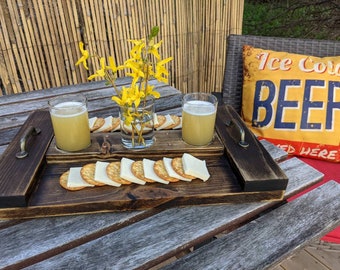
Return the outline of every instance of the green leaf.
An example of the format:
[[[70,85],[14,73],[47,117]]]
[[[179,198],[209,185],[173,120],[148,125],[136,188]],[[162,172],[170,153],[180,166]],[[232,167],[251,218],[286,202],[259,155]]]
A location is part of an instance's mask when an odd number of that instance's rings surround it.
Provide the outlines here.
[[[157,36],[159,32],[159,27],[158,26],[154,26],[151,30],[151,32],[149,36],[149,40],[150,40]]]

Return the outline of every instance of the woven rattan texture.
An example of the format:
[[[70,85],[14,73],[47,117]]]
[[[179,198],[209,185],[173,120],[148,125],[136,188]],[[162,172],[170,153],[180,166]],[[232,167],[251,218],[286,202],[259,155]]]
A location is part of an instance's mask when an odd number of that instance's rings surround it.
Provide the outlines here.
[[[285,38],[241,35],[230,35],[228,38],[228,43],[226,64],[223,85],[223,100],[225,104],[232,105],[239,113],[241,110],[243,74],[243,70],[242,49],[243,45],[251,45],[255,47],[272,50],[316,56],[320,57],[340,55],[340,41],[318,40],[301,39],[291,38]]]

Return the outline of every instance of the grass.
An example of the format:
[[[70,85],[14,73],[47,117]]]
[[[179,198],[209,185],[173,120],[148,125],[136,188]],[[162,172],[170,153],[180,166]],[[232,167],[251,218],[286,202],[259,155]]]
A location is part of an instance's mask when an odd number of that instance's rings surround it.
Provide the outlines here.
[[[243,23],[243,34],[247,34],[267,36],[294,37],[320,39],[329,39],[340,40],[340,32],[337,17],[339,13],[329,4],[312,5],[299,5],[299,1],[257,1],[245,0]]]

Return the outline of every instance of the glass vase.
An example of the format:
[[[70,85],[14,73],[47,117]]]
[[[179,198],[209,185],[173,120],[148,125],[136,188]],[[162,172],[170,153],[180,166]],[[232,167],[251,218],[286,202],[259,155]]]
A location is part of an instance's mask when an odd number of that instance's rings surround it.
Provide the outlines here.
[[[141,100],[140,105],[136,108],[137,107],[121,106],[120,109],[121,137],[121,141],[123,146],[128,149],[143,149],[149,147],[153,144],[154,140],[154,111],[155,113],[154,98],[149,98],[146,100]]]

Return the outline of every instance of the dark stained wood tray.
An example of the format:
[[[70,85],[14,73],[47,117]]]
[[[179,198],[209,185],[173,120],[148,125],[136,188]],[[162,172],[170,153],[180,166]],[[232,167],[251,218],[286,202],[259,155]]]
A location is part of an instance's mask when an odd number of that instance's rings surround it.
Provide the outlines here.
[[[53,139],[46,154],[46,159],[48,164],[59,163],[65,163],[83,161],[116,160],[125,157],[133,159],[151,158],[174,157],[180,156],[185,152],[192,154],[200,158],[204,158],[218,156],[222,156],[224,153],[224,146],[216,133],[213,140],[208,146],[201,147],[188,145],[181,139],[181,130],[161,130],[155,132],[155,142],[151,147],[141,150],[128,150],[123,147],[120,140],[120,132],[106,133],[91,133],[91,146],[88,148],[78,152],[72,153],[68,153],[58,150],[55,143],[55,139]]]
[[[121,148],[118,133],[93,135],[93,142],[90,150],[68,155],[57,150],[54,145],[52,128],[47,111],[39,111],[32,114],[23,126],[5,152],[0,163],[1,172],[7,171],[7,166],[13,173],[5,173],[0,176],[0,218],[12,219],[100,212],[111,211],[121,211],[185,205],[231,203],[238,203],[282,199],[288,180],[279,167],[255,137],[246,134],[250,147],[243,149],[228,145],[237,139],[234,135],[234,127],[226,128],[225,123],[226,119],[238,117],[231,110],[224,106],[219,108],[216,126],[216,133],[213,143],[205,147],[194,147],[186,145],[180,140],[180,131],[161,131],[156,133],[156,144],[151,149],[140,151],[132,151]],[[117,188],[109,186],[90,188],[78,191],[68,191],[59,186],[59,178],[61,174],[73,166],[80,166],[96,160],[116,160],[122,157],[129,157],[137,160],[146,157],[156,160],[164,156],[174,157],[180,156],[185,152],[189,152],[206,160],[211,177],[207,182],[196,180],[189,182],[182,181],[166,185],[155,183],[143,185],[133,184]],[[19,150],[18,143],[25,129],[33,124],[41,128],[42,133],[35,138],[28,157],[20,160],[12,156]],[[101,146],[105,139],[112,145],[109,150],[103,153]],[[257,166],[263,170],[259,178]],[[253,162],[257,162],[253,166],[249,166],[250,170],[246,167]],[[24,169],[29,172],[23,174]]]

